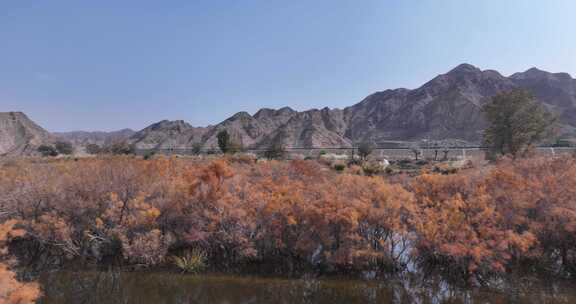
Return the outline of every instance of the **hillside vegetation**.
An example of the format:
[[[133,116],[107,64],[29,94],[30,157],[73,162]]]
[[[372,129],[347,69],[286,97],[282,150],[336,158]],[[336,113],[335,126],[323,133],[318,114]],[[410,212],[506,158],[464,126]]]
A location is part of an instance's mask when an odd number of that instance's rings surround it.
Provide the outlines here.
[[[481,283],[485,280],[518,271],[536,271],[570,278],[576,272],[576,159],[571,157],[504,160],[494,166],[469,170],[450,175],[426,174],[392,183],[381,176],[365,176],[350,168],[339,173],[314,161],[269,161],[256,164],[239,158],[220,158],[209,161],[160,157],[149,160],[119,156],[88,159],[20,161],[3,164],[0,170],[0,204],[2,220],[15,219],[26,234],[9,242],[10,251],[19,257],[22,264],[38,267],[60,267],[72,262],[82,262],[88,265],[116,264],[137,267],[173,266],[173,257],[184,257],[191,252],[199,253],[209,268],[223,270],[264,269],[283,274],[305,271],[348,274],[370,271],[381,273],[400,273],[408,271],[436,272],[470,283]]]

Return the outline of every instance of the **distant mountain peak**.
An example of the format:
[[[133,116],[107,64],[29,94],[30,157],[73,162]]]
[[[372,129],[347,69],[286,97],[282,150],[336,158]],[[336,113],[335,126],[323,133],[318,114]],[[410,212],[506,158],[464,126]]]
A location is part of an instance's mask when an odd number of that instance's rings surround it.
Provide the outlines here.
[[[146,129],[155,131],[158,130],[167,130],[182,131],[187,129],[191,129],[192,127],[191,125],[183,120],[163,120],[159,122],[154,124],[153,124],[146,128]]]
[[[239,111],[241,112],[238,112],[228,119],[231,120],[247,119],[251,119],[253,118],[248,112],[244,111]]]
[[[280,115],[289,115],[297,112],[291,108],[286,106],[276,110],[277,109],[266,108],[262,108],[255,113],[253,117],[257,119],[270,118]]]
[[[293,113],[298,112],[294,110],[290,107],[286,106],[284,107],[283,107],[279,109],[278,110],[279,113]]]
[[[448,74],[461,73],[474,73],[483,72],[479,68],[473,65],[466,63],[462,63],[454,68],[448,72]]]
[[[573,80],[571,75],[567,73],[553,73],[542,70],[535,67],[533,67],[523,72],[516,73],[510,76],[511,79],[519,80],[528,79],[554,79],[564,81],[569,81]]]
[[[535,67],[533,67],[524,72],[527,73],[539,73],[546,72]]]
[[[531,68],[523,72],[519,72],[514,74],[510,76],[510,78],[515,79],[521,79],[536,78],[540,78],[548,76],[550,73],[547,72],[534,67]]]

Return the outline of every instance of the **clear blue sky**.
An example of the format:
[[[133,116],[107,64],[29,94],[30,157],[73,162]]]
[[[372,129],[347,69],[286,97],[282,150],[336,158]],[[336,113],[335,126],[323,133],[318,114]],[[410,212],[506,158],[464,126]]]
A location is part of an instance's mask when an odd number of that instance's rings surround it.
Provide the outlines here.
[[[400,87],[413,88],[465,61],[484,69],[496,69],[506,75],[535,66],[553,72],[566,72],[576,75],[576,1],[570,0],[445,0],[349,0],[296,0],[116,1],[57,1],[0,0],[0,111],[21,110],[50,131],[85,130],[112,130],[127,127],[139,129],[162,119],[183,119],[197,126],[217,123],[238,111],[253,113],[259,108],[288,106],[301,110],[317,107],[344,107],[355,103],[374,91]]]

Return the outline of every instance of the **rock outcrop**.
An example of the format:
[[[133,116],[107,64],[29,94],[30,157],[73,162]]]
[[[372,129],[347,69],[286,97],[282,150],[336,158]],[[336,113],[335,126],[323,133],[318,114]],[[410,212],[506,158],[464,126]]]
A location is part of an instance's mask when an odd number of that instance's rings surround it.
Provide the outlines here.
[[[37,149],[40,145],[53,143],[55,141],[55,137],[32,121],[23,112],[0,112],[0,156],[10,156],[33,155],[37,154]]]

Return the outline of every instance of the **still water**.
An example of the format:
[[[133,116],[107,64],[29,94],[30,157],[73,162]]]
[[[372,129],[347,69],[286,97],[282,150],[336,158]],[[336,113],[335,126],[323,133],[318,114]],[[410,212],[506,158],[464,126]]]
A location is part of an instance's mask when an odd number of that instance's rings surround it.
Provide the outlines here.
[[[150,304],[175,303],[216,303],[220,304],[261,303],[287,304],[310,303],[423,303],[536,303],[540,304],[555,303],[576,303],[576,286],[537,280],[524,279],[512,284],[501,283],[497,288],[459,289],[438,281],[409,279],[397,280],[381,280],[369,281],[342,279],[319,279],[308,277],[297,279],[275,278],[223,275],[190,275],[167,273],[125,272],[112,271],[104,272],[68,272],[45,273],[41,278],[44,296],[39,303],[127,303]]]

